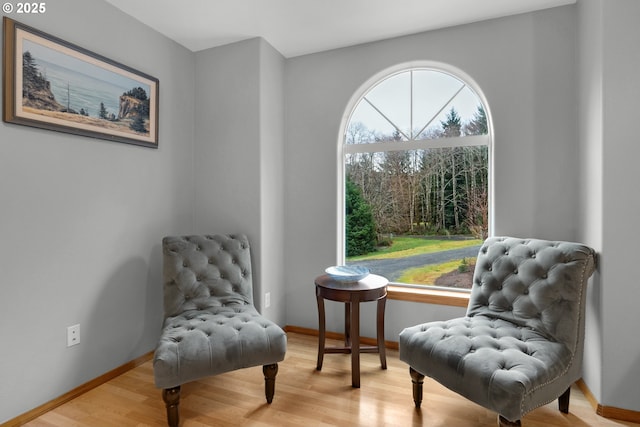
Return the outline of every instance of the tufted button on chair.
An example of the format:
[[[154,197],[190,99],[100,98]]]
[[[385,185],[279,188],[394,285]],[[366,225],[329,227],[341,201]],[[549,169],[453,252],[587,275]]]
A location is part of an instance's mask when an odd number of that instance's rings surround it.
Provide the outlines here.
[[[165,322],[155,351],[153,364],[156,387],[163,389],[163,398],[166,404],[168,423],[171,427],[178,426],[179,420],[178,409],[181,385],[194,380],[242,368],[263,365],[266,401],[271,404],[274,394],[278,362],[283,360],[286,352],[286,335],[281,328],[258,313],[253,305],[250,250],[247,237],[243,235],[213,235],[205,236],[165,237],[163,241],[163,269]]]
[[[519,426],[525,413],[559,398],[559,410],[568,414],[570,386],[581,377],[584,338],[586,289],[588,280],[595,267],[595,252],[590,248],[576,243],[502,237],[486,239],[478,254],[470,298],[465,317],[428,323],[403,329],[399,336],[400,358],[410,366],[415,406],[420,408],[424,375],[429,376],[450,389],[486,408],[498,412],[499,426]]]

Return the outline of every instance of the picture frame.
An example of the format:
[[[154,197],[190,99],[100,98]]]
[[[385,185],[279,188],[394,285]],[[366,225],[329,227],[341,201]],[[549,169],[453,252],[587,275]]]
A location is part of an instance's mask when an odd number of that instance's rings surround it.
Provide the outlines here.
[[[3,122],[16,124],[154,148],[158,148],[158,110],[159,83],[158,79],[78,46],[3,16]]]

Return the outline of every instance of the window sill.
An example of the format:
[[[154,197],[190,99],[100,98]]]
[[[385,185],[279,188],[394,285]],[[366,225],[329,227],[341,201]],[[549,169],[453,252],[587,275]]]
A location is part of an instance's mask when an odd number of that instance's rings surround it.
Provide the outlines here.
[[[390,285],[387,288],[387,299],[415,302],[463,307],[467,307],[470,293],[462,292],[412,288]]]

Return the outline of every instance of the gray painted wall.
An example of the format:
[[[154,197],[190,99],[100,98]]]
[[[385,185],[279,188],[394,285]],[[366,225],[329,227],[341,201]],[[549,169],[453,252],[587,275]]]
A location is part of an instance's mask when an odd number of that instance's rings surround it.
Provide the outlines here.
[[[242,230],[253,240],[259,236],[260,224],[259,175],[260,171],[259,94],[260,87],[259,70],[259,39],[250,40],[200,52],[196,54],[195,135],[198,142],[195,149],[195,218],[197,229],[207,229],[213,222],[218,228],[234,232]]]
[[[637,73],[640,68],[640,54],[637,43],[640,38],[640,28],[637,24],[640,13],[640,2],[629,0],[614,1],[602,1],[603,57],[602,65],[603,89],[602,93],[603,105],[602,182],[602,224],[603,228],[600,289],[602,345],[602,389],[601,404],[640,410],[640,399],[636,390],[640,377],[640,341],[637,337],[640,314],[636,304],[640,297],[640,288],[637,283],[637,243],[640,239],[638,220],[640,216],[640,195],[638,191],[637,162],[639,152],[637,131],[638,113],[638,100],[640,96],[640,80]]]
[[[249,236],[252,248],[255,305],[267,316],[280,324],[285,325],[285,298],[283,249],[284,205],[283,165],[284,129],[283,79],[284,57],[261,38],[244,41],[196,53],[196,90],[195,203],[196,230],[201,233],[224,232],[244,232]],[[266,308],[263,301],[265,292],[271,293],[271,306]]]
[[[578,3],[579,41],[578,59],[579,79],[579,125],[581,166],[580,171],[581,192],[580,205],[580,231],[578,239],[598,250],[600,261],[602,257],[603,225],[603,176],[602,169],[603,147],[603,81],[602,4],[601,0],[586,0]],[[602,324],[603,319],[601,309],[602,265],[593,274],[588,290],[587,303],[585,353],[583,364],[583,378],[598,401],[602,402],[602,353],[603,349]]]
[[[599,402],[604,405],[640,411],[640,404],[636,390],[640,375],[640,348],[637,333],[640,316],[635,303],[640,297],[640,290],[635,281],[635,244],[640,238],[637,221],[640,216],[640,198],[637,191],[636,162],[638,151],[636,130],[634,124],[637,120],[637,100],[640,95],[640,83],[636,71],[640,65],[640,53],[635,45],[640,35],[640,29],[634,23],[640,15],[640,3],[630,0],[611,2],[599,0],[583,0],[578,5],[579,39],[578,52],[580,76],[579,83],[579,125],[581,152],[581,239],[599,251],[599,268],[593,278],[588,299],[586,354],[584,370],[584,379]]]
[[[194,60],[192,53],[134,20],[101,0],[57,0],[48,4],[44,15],[11,15],[15,19],[156,77],[160,80],[159,146],[157,150],[14,125],[0,123],[0,273],[0,325],[0,423],[17,416],[150,351],[155,345],[162,321],[160,243],[162,235],[192,231],[193,226]],[[66,327],[77,323],[81,324],[81,344],[66,348]]]
[[[260,39],[260,133],[261,137],[260,152],[261,236],[260,246],[261,276],[257,286],[261,293],[260,306],[264,315],[282,325],[286,324],[286,313],[284,243],[285,216],[284,185],[284,80],[285,58],[264,40]],[[271,306],[267,308],[264,303],[264,296],[267,291],[271,294]]]

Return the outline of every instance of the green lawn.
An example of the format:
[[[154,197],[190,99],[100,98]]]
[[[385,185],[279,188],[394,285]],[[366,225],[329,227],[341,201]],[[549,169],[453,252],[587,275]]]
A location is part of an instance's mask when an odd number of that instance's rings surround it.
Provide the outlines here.
[[[438,278],[448,273],[461,270],[461,268],[472,269],[475,264],[476,257],[471,258],[467,258],[463,261],[462,259],[454,260],[439,264],[413,268],[404,271],[402,275],[397,281],[402,283],[421,284],[434,284]]]
[[[360,256],[353,257],[349,257],[347,261],[353,261],[377,259],[388,259],[401,258],[409,256],[461,248],[482,244],[482,240],[478,239],[460,240],[451,240],[431,239],[411,237],[395,237],[391,246],[387,247],[381,247],[375,252]]]

